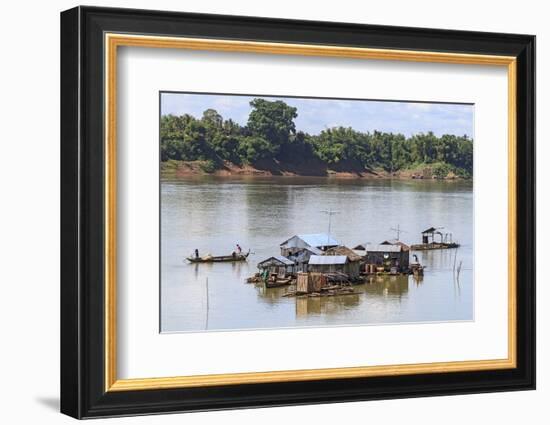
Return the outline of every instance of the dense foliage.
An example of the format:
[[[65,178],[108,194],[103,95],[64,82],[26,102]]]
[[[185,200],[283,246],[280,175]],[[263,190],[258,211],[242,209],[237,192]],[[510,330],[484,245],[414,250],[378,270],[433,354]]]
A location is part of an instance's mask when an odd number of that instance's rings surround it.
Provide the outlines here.
[[[471,176],[473,168],[473,140],[465,136],[445,135],[438,137],[431,132],[418,134],[408,138],[401,134],[374,132],[363,133],[350,128],[341,127],[327,128],[317,135],[312,135],[296,130],[294,121],[297,116],[297,109],[281,101],[270,101],[259,98],[250,103],[252,109],[246,125],[242,126],[230,119],[226,120],[215,110],[207,109],[200,120],[187,114],[181,116],[165,115],[161,117],[161,160],[206,161],[205,172],[212,172],[225,161],[237,164],[256,164],[262,161],[276,160],[280,162],[321,161],[329,166],[357,166],[367,169],[383,169],[389,172],[418,168],[429,164],[436,176],[443,177],[452,171],[464,177]]]

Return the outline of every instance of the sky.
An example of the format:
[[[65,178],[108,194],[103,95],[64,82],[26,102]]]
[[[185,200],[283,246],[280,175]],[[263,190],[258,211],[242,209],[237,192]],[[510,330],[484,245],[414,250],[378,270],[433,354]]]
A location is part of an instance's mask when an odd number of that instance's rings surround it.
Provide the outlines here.
[[[376,130],[383,132],[401,133],[408,137],[414,134],[432,132],[438,136],[449,134],[473,137],[473,123],[474,105],[384,101],[316,99],[259,96],[221,95],[176,93],[161,93],[161,115],[177,115],[189,114],[197,118],[201,117],[204,110],[212,108],[222,115],[224,119],[232,119],[242,125],[246,124],[251,109],[249,102],[255,98],[260,97],[269,100],[281,100],[288,104],[297,108],[296,129],[313,135],[320,133],[323,129],[337,126],[350,127],[358,131],[369,132]]]

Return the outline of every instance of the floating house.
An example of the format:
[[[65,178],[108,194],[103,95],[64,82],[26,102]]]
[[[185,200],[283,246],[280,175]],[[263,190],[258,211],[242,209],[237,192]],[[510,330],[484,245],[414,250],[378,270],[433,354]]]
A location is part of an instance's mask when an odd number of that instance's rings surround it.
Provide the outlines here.
[[[295,235],[280,244],[280,251],[282,256],[288,257],[297,253],[305,248],[316,248],[322,251],[325,251],[330,248],[335,247],[340,245],[338,241],[337,241],[327,234],[321,233],[317,234],[303,234]]]
[[[437,228],[431,227],[421,232],[422,242],[421,244],[412,245],[411,248],[414,250],[420,250],[443,249],[455,248],[459,247],[459,244],[453,241],[453,236],[451,232],[442,232],[443,227]]]
[[[318,248],[312,247],[308,247],[300,249],[293,254],[287,257],[287,258],[295,263],[295,272],[308,272],[308,266],[309,260],[312,255],[323,255],[323,251]]]
[[[257,266],[261,273],[267,271],[268,274],[277,274],[278,277],[284,278],[287,274],[291,274],[295,273],[295,262],[285,257],[281,256],[273,256],[257,264]]]
[[[364,252],[366,251],[366,246],[371,244],[370,242],[366,242],[358,245],[353,248],[353,251],[357,253]]]
[[[351,278],[355,278],[359,276],[361,269],[362,264],[364,264],[364,258],[356,253],[351,249],[345,246],[338,246],[336,247],[330,248],[325,251],[324,255],[329,256],[346,256],[348,260],[347,264],[344,269],[346,274],[348,274]]]
[[[396,245],[401,246],[403,251],[410,251],[410,246],[401,241],[400,241],[396,239],[392,239],[390,240],[386,240],[380,243],[382,245]]]
[[[356,246],[355,252],[361,251],[361,247],[365,251],[364,262],[365,264],[370,265],[383,266],[389,270],[395,268],[397,272],[403,272],[408,270],[409,266],[409,252],[410,248],[405,244],[370,244],[366,243]]]
[[[343,255],[347,256],[350,262],[359,261],[363,258],[351,249],[345,246],[336,246],[338,247],[334,247],[327,249],[324,253],[324,255]]]
[[[329,273],[342,273],[353,279],[359,277],[360,271],[360,265],[359,261],[350,262],[347,255],[321,255],[323,256],[314,255],[310,257],[308,265],[308,271],[328,274]]]
[[[328,281],[325,275],[321,273],[308,273],[297,273],[296,292],[305,293],[320,292],[323,287],[327,285]]]
[[[443,233],[439,231],[440,230],[434,227],[431,227],[421,232],[422,238],[422,243],[425,244],[434,243],[435,241],[435,236],[438,235],[440,236],[440,242],[443,242]]]

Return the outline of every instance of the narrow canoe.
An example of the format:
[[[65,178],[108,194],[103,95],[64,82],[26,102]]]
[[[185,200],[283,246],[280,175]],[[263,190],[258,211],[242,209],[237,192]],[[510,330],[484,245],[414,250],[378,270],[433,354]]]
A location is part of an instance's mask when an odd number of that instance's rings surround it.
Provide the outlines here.
[[[185,258],[191,263],[204,263],[227,262],[235,262],[246,261],[248,256],[250,252],[245,253],[247,254],[240,254],[221,256],[195,257],[189,257]]]

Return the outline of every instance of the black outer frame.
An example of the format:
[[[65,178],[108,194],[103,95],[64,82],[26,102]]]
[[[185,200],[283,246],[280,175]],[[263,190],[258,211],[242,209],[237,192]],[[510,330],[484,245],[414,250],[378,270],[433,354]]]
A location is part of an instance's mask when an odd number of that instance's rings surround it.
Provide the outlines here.
[[[61,13],[61,412],[76,418],[82,418],[284,405],[288,405],[535,389],[535,36],[305,21],[80,6]],[[522,271],[517,277],[517,368],[508,370],[423,374],[403,376],[239,385],[198,388],[113,392],[104,392],[104,146],[104,69],[103,32],[113,32],[345,46],[517,56],[517,269]]]

